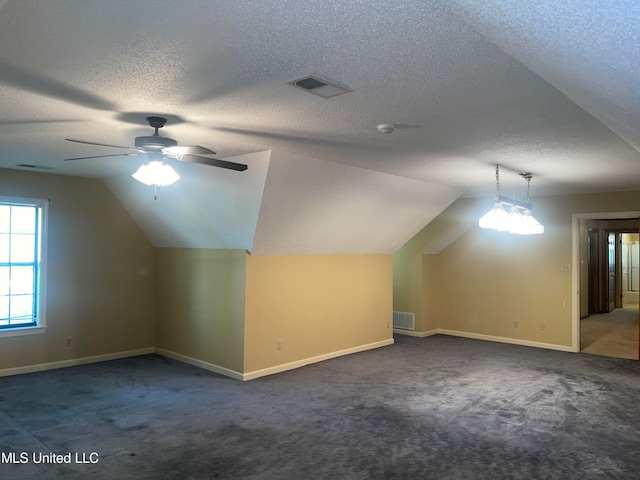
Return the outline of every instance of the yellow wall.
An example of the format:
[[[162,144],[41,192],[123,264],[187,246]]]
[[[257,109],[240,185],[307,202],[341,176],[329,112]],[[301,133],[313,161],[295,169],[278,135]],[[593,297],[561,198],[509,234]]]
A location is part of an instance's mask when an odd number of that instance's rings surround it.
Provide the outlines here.
[[[572,273],[562,271],[562,264],[572,264],[572,213],[624,212],[640,210],[640,192],[619,192],[613,193],[549,197],[533,200],[535,217],[546,227],[544,235],[522,236],[481,229],[475,226],[439,254],[423,256],[420,263],[421,273],[421,307],[427,320],[423,326],[472,334],[511,338],[517,340],[570,347],[572,343],[573,316],[572,311]],[[459,200],[442,214],[443,218],[451,217],[457,203],[470,200]],[[425,235],[430,225],[420,234]],[[571,265],[572,270],[579,266]]]
[[[246,254],[244,250],[159,248],[156,252],[156,325],[155,346],[176,353],[240,373],[243,371],[244,314],[245,290],[245,261]]]
[[[251,372],[330,353],[392,339],[392,330],[388,323],[392,318],[392,255],[283,255],[279,256],[247,256],[244,372]],[[277,340],[282,340],[282,350],[277,349]]]
[[[154,293],[154,251],[147,239],[102,181],[97,180],[3,169],[0,178],[0,195],[46,198],[50,199],[49,211],[46,320],[47,326],[46,333],[40,334],[0,338],[0,369],[54,362],[152,347],[154,323],[153,297]],[[67,338],[71,338],[71,345],[67,346]]]
[[[437,292],[438,306],[437,310],[438,328],[463,332],[569,346],[571,345],[571,273],[562,272],[562,264],[571,263],[571,235],[561,231],[540,208],[536,208],[536,217],[545,227],[545,235],[519,236],[475,227],[440,254],[436,269],[427,273]]]
[[[440,290],[441,284],[433,277],[431,273],[439,271],[439,267],[440,255],[422,255],[420,261],[416,263],[421,266],[421,305],[420,309],[421,315],[421,323],[416,322],[416,331],[421,332],[432,332],[437,329],[439,324],[438,309]]]

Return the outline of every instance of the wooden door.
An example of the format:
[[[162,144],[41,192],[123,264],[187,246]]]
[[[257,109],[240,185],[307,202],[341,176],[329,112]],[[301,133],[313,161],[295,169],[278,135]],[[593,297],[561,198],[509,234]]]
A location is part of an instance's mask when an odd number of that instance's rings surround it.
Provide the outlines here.
[[[615,309],[616,289],[616,255],[617,233],[608,233],[607,238],[607,271],[608,275],[607,284],[607,297],[606,304],[607,312],[611,312]]]
[[[588,315],[597,314],[601,312],[600,293],[600,270],[599,265],[599,233],[598,229],[593,228],[589,228],[587,240],[588,258]]]

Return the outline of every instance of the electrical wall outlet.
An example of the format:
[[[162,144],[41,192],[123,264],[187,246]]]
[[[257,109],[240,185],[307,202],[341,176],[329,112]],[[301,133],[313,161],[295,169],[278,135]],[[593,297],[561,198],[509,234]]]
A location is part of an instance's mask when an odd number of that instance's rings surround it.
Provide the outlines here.
[[[541,322],[540,325],[540,330],[544,331],[546,327],[545,323]]]
[[[519,323],[516,319],[514,322],[514,327],[516,327],[516,329],[519,325]]]
[[[281,350],[282,348],[282,341],[283,340],[279,339],[277,341],[277,350]]]

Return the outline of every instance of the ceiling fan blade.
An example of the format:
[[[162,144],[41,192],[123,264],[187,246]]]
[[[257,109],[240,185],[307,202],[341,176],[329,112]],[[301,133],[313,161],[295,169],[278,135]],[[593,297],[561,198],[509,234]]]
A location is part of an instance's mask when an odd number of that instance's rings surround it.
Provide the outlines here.
[[[26,120],[6,121],[0,122],[0,126],[24,125],[39,124],[48,124],[67,123],[71,123],[80,122],[83,120],[70,119],[66,120],[62,119],[46,119],[44,120]]]
[[[125,149],[136,150],[143,151],[139,149],[138,148],[125,146],[115,145],[100,143],[81,140],[66,138],[64,139],[71,142],[73,142],[83,144],[93,145],[100,146]]]
[[[76,105],[83,106],[89,108],[110,111],[116,111],[118,107],[117,105],[92,93],[56,80],[45,75],[24,69],[4,61],[0,61],[0,83],[12,86],[21,90],[30,92]]]
[[[103,155],[95,156],[81,157],[65,159],[64,161],[68,161],[81,160],[99,158],[113,157],[128,156],[136,156],[140,154],[138,153],[118,153],[120,154],[115,154]]]
[[[214,155],[217,153],[207,148],[196,145],[190,146],[178,146],[168,147],[162,150],[164,153],[168,153],[174,155],[203,155],[201,154],[210,155]]]
[[[247,169],[247,165],[215,159],[208,158],[195,155],[179,155],[175,157],[178,160],[192,163],[196,163],[229,169],[239,171],[243,171]]]

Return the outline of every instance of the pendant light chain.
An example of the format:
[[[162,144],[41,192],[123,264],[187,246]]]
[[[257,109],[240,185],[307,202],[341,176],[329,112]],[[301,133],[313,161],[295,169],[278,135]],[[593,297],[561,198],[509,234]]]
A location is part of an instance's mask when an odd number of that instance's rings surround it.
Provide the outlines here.
[[[496,165],[496,175],[495,173],[496,179],[496,187],[497,195],[499,198],[500,194],[500,190],[499,173],[499,165]]]

